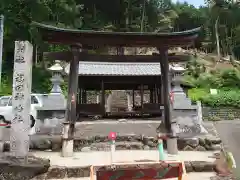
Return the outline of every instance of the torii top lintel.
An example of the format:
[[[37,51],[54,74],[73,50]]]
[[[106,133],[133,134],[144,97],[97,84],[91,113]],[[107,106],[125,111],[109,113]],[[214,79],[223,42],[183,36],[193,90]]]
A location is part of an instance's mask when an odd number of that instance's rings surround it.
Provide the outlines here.
[[[201,27],[190,30],[180,32],[162,33],[137,32],[115,32],[93,31],[89,31],[73,29],[68,29],[60,28],[44,24],[33,22],[32,24],[37,27],[42,37],[43,41],[46,41],[50,43],[57,44],[67,44],[71,45],[80,44],[84,47],[84,46],[89,47],[99,47],[103,46],[118,47],[158,47],[156,48],[165,47],[170,47],[185,46],[192,45],[194,41],[198,36],[198,34],[201,29]]]

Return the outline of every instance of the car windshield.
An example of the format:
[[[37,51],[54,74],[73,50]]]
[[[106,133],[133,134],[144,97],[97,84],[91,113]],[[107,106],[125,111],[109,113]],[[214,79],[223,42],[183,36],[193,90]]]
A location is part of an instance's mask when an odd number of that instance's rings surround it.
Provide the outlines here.
[[[1,97],[0,100],[0,106],[7,106],[7,105],[9,101],[10,97]]]

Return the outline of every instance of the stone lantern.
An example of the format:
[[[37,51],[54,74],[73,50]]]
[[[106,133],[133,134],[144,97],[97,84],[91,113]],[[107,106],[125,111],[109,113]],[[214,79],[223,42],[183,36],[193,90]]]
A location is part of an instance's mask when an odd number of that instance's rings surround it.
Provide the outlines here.
[[[63,69],[61,65],[60,66],[60,62],[59,60],[55,60],[55,64],[53,65],[49,68],[48,69],[52,72],[52,76],[51,81],[53,86],[51,92],[52,93],[58,93],[62,94],[62,91],[60,86],[63,82],[62,73]]]
[[[183,79],[183,74],[185,70],[185,68],[177,64],[176,64],[171,67],[172,81],[173,87],[172,91],[173,93],[176,92],[183,92],[183,88],[181,87],[182,77]]]
[[[172,74],[172,84],[173,86],[172,91],[174,98],[173,105],[173,109],[178,110],[184,109],[185,110],[191,110],[196,109],[196,106],[192,104],[191,100],[189,99],[181,86],[181,85],[183,78],[183,74],[185,70],[185,68],[179,65],[174,65],[176,66],[172,66],[171,70]]]

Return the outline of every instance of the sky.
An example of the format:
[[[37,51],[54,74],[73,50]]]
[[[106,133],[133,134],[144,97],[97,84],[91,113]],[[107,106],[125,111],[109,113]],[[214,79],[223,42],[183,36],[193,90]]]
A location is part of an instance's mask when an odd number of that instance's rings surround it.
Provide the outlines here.
[[[190,4],[194,5],[195,7],[199,7],[200,5],[204,5],[204,0],[171,0],[174,2],[178,2],[176,1],[181,2],[188,2]]]

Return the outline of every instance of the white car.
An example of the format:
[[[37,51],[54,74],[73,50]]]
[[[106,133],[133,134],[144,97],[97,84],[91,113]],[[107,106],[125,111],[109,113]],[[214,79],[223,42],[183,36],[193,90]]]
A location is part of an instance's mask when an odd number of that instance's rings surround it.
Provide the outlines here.
[[[38,111],[53,111],[60,110],[64,111],[66,108],[66,101],[63,95],[61,94],[31,94],[31,101],[30,118],[31,124],[30,122],[31,129],[36,123],[37,118],[38,120]],[[12,96],[4,96],[0,97],[0,123],[4,122],[5,123],[11,123],[12,118],[13,120],[12,105]]]

